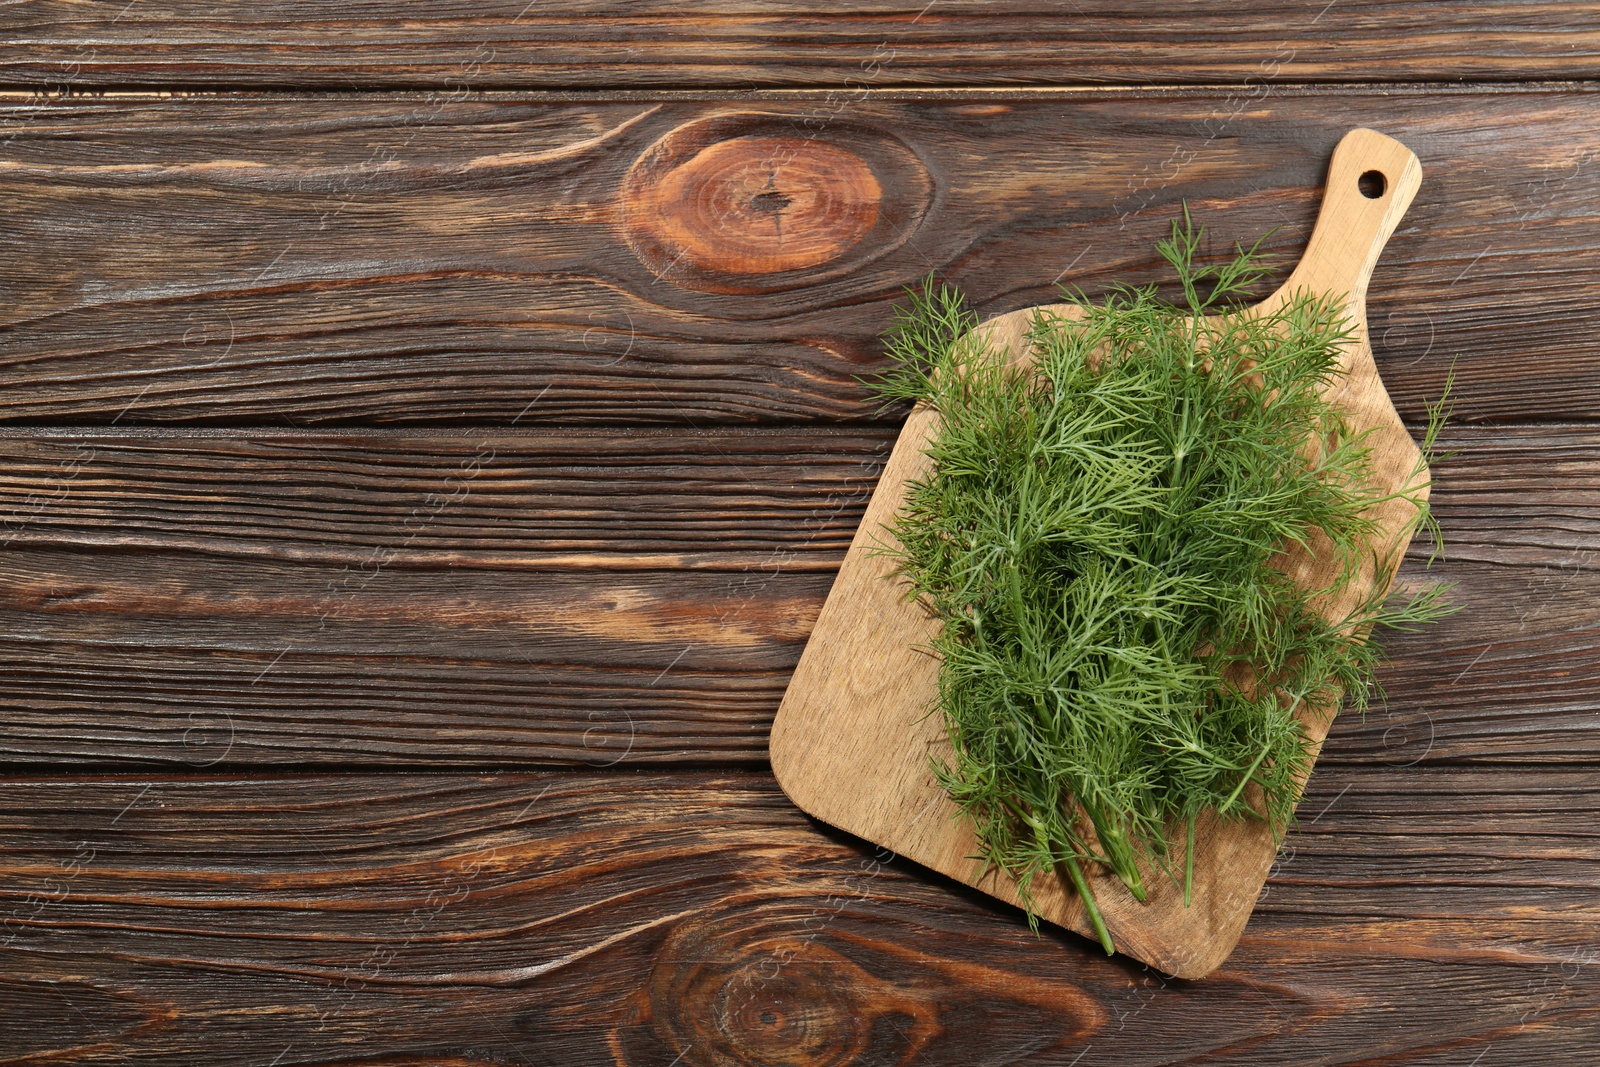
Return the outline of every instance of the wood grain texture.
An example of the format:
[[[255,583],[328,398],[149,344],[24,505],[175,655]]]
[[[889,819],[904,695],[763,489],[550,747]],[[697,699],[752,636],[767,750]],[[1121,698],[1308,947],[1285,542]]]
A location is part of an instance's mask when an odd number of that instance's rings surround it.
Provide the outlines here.
[[[765,760],[771,721],[895,431],[674,431],[487,433],[99,430],[68,432],[10,430],[0,448],[0,759],[25,763],[155,761],[178,768],[259,764],[468,765]],[[1461,613],[1422,633],[1391,636],[1387,706],[1336,722],[1323,761],[1392,764],[1599,758],[1600,583],[1595,568],[1600,522],[1600,434],[1581,426],[1449,429],[1433,502],[1446,532],[1446,557],[1430,573],[1454,583]],[[450,484],[486,446],[495,452],[461,493]],[[1424,581],[1427,547],[1414,547],[1400,582]]]
[[[931,770],[954,762],[943,717],[929,712],[940,703],[939,661],[926,653],[942,627],[921,602],[912,599],[882,545],[899,546],[887,529],[903,511],[909,485],[928,479],[934,468],[929,452],[941,414],[920,403],[903,428],[772,724],[771,767],[790,798],[809,814],[1014,904],[1025,900],[1016,879],[981,862],[979,841]],[[1365,513],[1374,527],[1352,575],[1324,543],[1290,548],[1275,561],[1280,571],[1308,591],[1344,587],[1318,604],[1317,612],[1336,626],[1387,589],[1408,545],[1432,479],[1379,379],[1368,342],[1365,301],[1371,273],[1422,181],[1417,159],[1403,144],[1368,129],[1356,129],[1342,138],[1333,155],[1319,217],[1305,254],[1283,286],[1245,313],[1269,317],[1305,295],[1339,301],[1350,340],[1338,354],[1338,378],[1323,392],[1369,449],[1372,497],[1385,501]],[[1192,843],[1172,841],[1174,856],[1193,850],[1192,885],[1174,886],[1153,865],[1140,868],[1149,899],[1135,899],[1108,868],[1084,864],[1103,921],[1092,917],[1064,870],[1045,869],[1030,885],[1031,909],[1046,920],[1094,937],[1098,920],[1117,949],[1178,978],[1202,978],[1222,964],[1240,936],[1280,843],[1267,823],[1205,820],[1190,828]],[[974,328],[977,343],[1018,363],[1033,359],[1032,333],[1041,319],[1081,320],[1080,305],[1056,304],[1013,312]],[[1299,713],[1306,739],[1318,746],[1332,722],[1325,697]]]
[[[101,758],[118,750],[174,764],[399,762],[512,763],[553,760],[603,766],[626,760],[764,760],[769,719],[887,452],[888,431],[722,434],[648,431],[434,436],[132,432],[13,438],[0,442],[0,674],[4,680],[0,759]]]
[[[1590,418],[1600,397],[1600,359],[1586,339],[1600,329],[1600,282],[1592,268],[1600,237],[1600,100],[1589,87],[1502,90],[1258,88],[1158,92],[895,92],[845,99],[817,93],[566,101],[528,96],[118,99],[12,104],[0,110],[0,174],[10,195],[0,207],[0,354],[10,422],[307,424],[784,423],[870,420],[874,408],[857,377],[880,366],[877,339],[904,287],[934,270],[966,288],[985,317],[1052,300],[1054,281],[1076,277],[1089,289],[1158,276],[1151,246],[1185,200],[1212,229],[1216,250],[1279,226],[1269,244],[1287,266],[1303,252],[1332,145],[1349,127],[1368,124],[1413,146],[1431,177],[1374,280],[1369,314],[1377,363],[1402,414],[1415,420],[1456,360],[1460,418],[1474,422]],[[676,190],[702,206],[679,218],[653,210]],[[848,170],[850,196],[821,211],[829,182]]]
[[[1591,798],[1596,758],[1600,438],[1575,425],[1596,410],[1597,113],[1595,5],[1543,2],[1094,5],[972,0],[818,9],[771,0],[511,5],[43,2],[0,7],[0,83],[26,87],[299,87],[341,95],[0,99],[0,416],[0,755],[18,775],[0,785],[0,1062],[333,1065],[884,1063],[1171,1064],[1588,1065],[1599,1042]],[[1290,264],[1308,236],[1326,153],[1343,130],[1364,123],[1415,146],[1431,179],[1375,282],[1371,340],[1402,413],[1414,421],[1458,355],[1464,421],[1438,474],[1461,616],[1395,642],[1388,709],[1336,724],[1291,843],[1232,963],[1202,984],[1163,982],[1067,934],[1030,938],[1013,912],[803,819],[759,770],[772,713],[892,433],[858,385],[899,288],[937,269],[971,290],[985,316],[1047,301],[1063,268],[1094,286],[1151,277],[1150,243],[1185,198],[1223,240],[1265,231]],[[526,775],[371,773],[390,768],[545,765],[581,772]],[[647,221],[674,183],[711,211]],[[507,465],[452,486],[485,439]],[[104,778],[88,771],[155,763],[177,777]],[[841,210],[819,210],[816,194],[848,170]],[[342,764],[364,774],[298,777],[293,767]],[[920,84],[1043,89],[879,91]],[[745,425],[795,424],[757,441]]]
[[[46,86],[304,86],[342,90],[385,87],[704,87],[1082,83],[1147,84],[1200,82],[1593,78],[1600,73],[1600,8],[1593,4],[1503,0],[1482,3],[1314,2],[1204,0],[1179,6],[1132,0],[1115,5],[1005,0],[861,1],[827,6],[769,0],[635,0],[625,5],[588,0],[510,0],[469,5],[456,0],[328,5],[296,0],[226,7],[190,0],[144,0],[127,6],[48,0],[6,10],[0,76],[7,83]]]
[[[1014,911],[821,828],[794,811],[767,775],[598,773],[491,776],[131,777],[77,780],[11,779],[0,783],[0,949],[5,1063],[124,1063],[552,1065],[913,1064],[1169,1065],[1177,1048],[1153,1035],[1181,1034],[1184,1063],[1276,1067],[1289,1063],[1440,1067],[1479,1055],[1478,1067],[1580,1062],[1600,1037],[1600,977],[1594,939],[1600,868],[1591,773],[1579,770],[1399,770],[1377,767],[1318,774],[1304,808],[1318,817],[1294,836],[1234,960],[1206,982],[1169,981],[1068,934],[1030,935]]]
[[[343,435],[286,430],[101,430],[0,434],[0,547],[62,546],[174,551],[246,559],[334,564],[362,571],[419,565],[550,572],[667,570],[833,572],[859,521],[896,433],[891,426],[858,429],[696,431],[691,429],[420,431],[367,431]]]
[[[0,566],[0,662],[9,722],[0,750],[11,758],[69,760],[121,749],[142,758],[204,767],[229,762],[516,764],[528,760],[608,765],[630,760],[761,759],[765,752],[765,729],[830,581],[828,575],[713,574],[678,572],[460,575],[448,563],[424,571],[201,560],[173,552],[64,554],[43,551],[11,554]]]

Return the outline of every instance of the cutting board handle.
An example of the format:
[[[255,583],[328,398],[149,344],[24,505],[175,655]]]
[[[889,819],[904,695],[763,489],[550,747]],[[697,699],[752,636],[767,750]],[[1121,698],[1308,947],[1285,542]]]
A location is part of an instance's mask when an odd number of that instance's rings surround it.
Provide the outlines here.
[[[1408,208],[1421,182],[1421,167],[1416,155],[1398,141],[1368,128],[1357,128],[1344,135],[1333,152],[1320,213],[1303,258],[1279,292],[1285,296],[1297,290],[1348,294],[1348,312],[1363,319],[1367,285],[1384,246]]]

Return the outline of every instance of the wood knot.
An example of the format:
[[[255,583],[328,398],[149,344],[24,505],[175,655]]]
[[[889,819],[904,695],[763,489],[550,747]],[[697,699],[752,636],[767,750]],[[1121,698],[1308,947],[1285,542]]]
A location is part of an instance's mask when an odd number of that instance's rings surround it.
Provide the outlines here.
[[[664,1023],[673,1047],[695,1047],[705,1062],[731,1065],[760,1064],[770,1067],[824,1067],[865,1062],[904,1062],[909,1035],[933,1026],[928,1006],[897,993],[892,984],[875,978],[832,949],[797,938],[776,938],[762,943],[754,953],[739,945],[730,956],[703,958],[658,974],[652,992],[656,1017]]]
[[[762,292],[814,283],[839,268],[858,265],[897,245],[926,208],[931,184],[919,163],[896,141],[849,126],[804,137],[771,116],[725,116],[680,127],[659,140],[631,168],[621,193],[627,238],[641,261],[658,276],[681,287],[717,292]]]
[[[1068,975],[1058,979],[989,967],[979,959],[1017,957],[1020,942],[983,941],[970,929],[957,932],[886,922],[878,901],[868,908],[868,882],[850,880],[827,893],[698,913],[674,929],[653,953],[656,962],[621,1036],[628,1065],[680,1061],[710,1067],[842,1067],[852,1064],[976,1063],[994,1059],[993,1035],[998,1032],[1028,1034],[1031,1049],[1046,1055],[1091,1041],[1110,1018]]]
[[[771,274],[825,264],[864,238],[877,220],[883,188],[862,158],[829,145],[792,138],[749,136],[713,144],[628,191],[627,206],[635,237],[659,245],[663,271],[676,264],[709,272],[735,274]]]

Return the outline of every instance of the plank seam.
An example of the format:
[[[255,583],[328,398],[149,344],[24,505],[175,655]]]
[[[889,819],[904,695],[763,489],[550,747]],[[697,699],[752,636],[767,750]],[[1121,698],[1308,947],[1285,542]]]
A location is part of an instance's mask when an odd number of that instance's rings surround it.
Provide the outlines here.
[[[836,101],[842,92],[861,102],[871,99],[936,102],[943,99],[1000,98],[1026,99],[1073,95],[1102,99],[1258,93],[1265,87],[1273,95],[1438,95],[1587,93],[1600,91],[1600,78],[1559,80],[1389,81],[1276,81],[1118,85],[894,86],[855,87],[833,86],[733,89],[707,87],[559,89],[507,86],[461,91],[459,85],[416,83],[373,83],[350,89],[316,86],[222,86],[199,89],[153,83],[127,83],[112,87],[84,88],[0,81],[0,106],[11,104],[142,101],[178,99],[263,100],[329,99],[378,100],[409,95],[433,95],[446,88],[460,101],[489,100],[564,103],[691,101],[717,102],[804,101]]]

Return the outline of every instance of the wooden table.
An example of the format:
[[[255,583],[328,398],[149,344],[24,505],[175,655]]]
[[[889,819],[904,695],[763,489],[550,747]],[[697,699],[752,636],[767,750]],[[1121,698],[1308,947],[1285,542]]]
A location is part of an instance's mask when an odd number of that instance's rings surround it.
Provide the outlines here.
[[[3,369],[0,592],[0,1063],[303,1065],[1168,1064],[1591,1065],[1600,1049],[1600,425],[1600,3],[1158,3],[856,2],[820,14],[777,0],[205,4],[118,0],[0,7],[0,268]],[[1369,314],[1381,373],[1413,427],[1455,366],[1458,401],[1434,490],[1459,616],[1391,643],[1387,707],[1336,724],[1284,853],[1236,956],[1204,982],[1171,981],[1062,932],[1031,936],[1016,912],[805,818],[776,789],[765,762],[769,722],[904,412],[876,412],[861,384],[900,290],[933,270],[966,288],[985,315],[1046,301],[1058,279],[1096,288],[1158,277],[1151,244],[1185,200],[1223,247],[1266,230],[1286,269],[1305,244],[1332,144],[1360,124],[1398,136],[1422,158],[1425,184],[1374,277]],[[1425,546],[1406,563],[1401,583],[1425,581]]]

